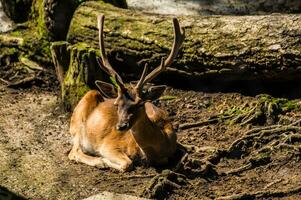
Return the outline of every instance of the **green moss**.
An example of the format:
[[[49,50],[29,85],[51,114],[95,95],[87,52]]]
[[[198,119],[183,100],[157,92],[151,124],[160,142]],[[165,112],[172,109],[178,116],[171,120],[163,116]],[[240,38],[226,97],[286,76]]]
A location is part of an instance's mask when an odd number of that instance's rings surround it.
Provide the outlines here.
[[[242,125],[249,123],[256,124],[260,124],[276,122],[279,120],[279,115],[284,114],[291,111],[301,111],[301,100],[290,100],[283,98],[275,98],[269,95],[263,94],[262,95],[258,95],[256,100],[247,104],[240,106],[234,106],[224,111],[219,117],[228,119],[224,122],[227,124],[232,124],[239,123]]]
[[[91,57],[95,58],[95,50],[90,48],[84,43],[79,43],[68,47],[71,53],[70,56],[70,61],[69,66],[67,71],[62,86],[61,84],[62,98],[63,101],[66,109],[73,109],[78,102],[86,92],[90,90],[89,83],[89,68],[95,66],[91,66]]]
[[[283,112],[287,112],[295,110],[301,110],[301,102],[297,100],[289,100],[285,98],[275,98],[269,95],[259,95],[259,101],[264,103],[269,103],[272,105],[273,105],[283,113]]]
[[[32,4],[30,17],[31,17],[32,22],[35,25],[39,35],[39,37],[46,37],[48,33],[46,28],[44,16],[44,5],[43,0],[34,0]]]
[[[177,98],[177,96],[176,96],[164,95],[166,96],[162,96],[158,99],[161,100],[173,100]]]
[[[240,114],[244,111],[243,110],[235,106],[234,107],[227,109],[223,112],[223,115],[230,116],[236,114],[234,115]]]

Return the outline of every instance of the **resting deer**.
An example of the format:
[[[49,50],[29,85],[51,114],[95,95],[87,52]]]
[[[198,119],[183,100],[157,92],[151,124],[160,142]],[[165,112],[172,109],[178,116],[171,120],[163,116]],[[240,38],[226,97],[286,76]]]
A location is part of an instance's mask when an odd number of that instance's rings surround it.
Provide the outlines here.
[[[73,137],[73,147],[69,154],[69,159],[72,160],[101,168],[111,167],[120,171],[126,171],[131,169],[132,163],[135,159],[147,160],[150,164],[157,165],[167,164],[169,158],[174,155],[177,147],[177,138],[174,129],[168,119],[168,114],[148,101],[158,98],[165,91],[165,86],[156,86],[148,87],[147,92],[142,88],[163,71],[172,63],[178,52],[184,40],[184,31],[180,26],[177,19],[173,19],[174,31],[175,36],[171,52],[166,60],[162,59],[161,64],[150,73],[148,74],[148,67],[146,63],[140,79],[135,86],[127,88],[120,77],[110,64],[105,52],[103,34],[104,15],[98,15],[99,43],[101,55],[99,62],[100,68],[114,78],[118,87],[116,92],[113,85],[100,81],[96,81],[99,91],[94,90],[88,91],[75,108],[71,119],[70,132]]]

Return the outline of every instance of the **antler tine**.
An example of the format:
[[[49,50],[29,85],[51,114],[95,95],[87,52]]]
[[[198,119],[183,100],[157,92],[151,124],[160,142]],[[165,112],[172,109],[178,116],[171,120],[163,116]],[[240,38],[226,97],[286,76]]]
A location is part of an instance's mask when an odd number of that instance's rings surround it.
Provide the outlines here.
[[[171,64],[177,55],[179,50],[180,49],[183,42],[185,38],[185,30],[182,28],[181,28],[179,23],[177,19],[178,18],[173,18],[174,34],[175,35],[171,52],[165,62],[165,65],[168,66]]]
[[[148,63],[145,63],[144,69],[140,78],[138,82],[135,87],[135,88],[140,94],[141,88],[142,90],[144,80],[147,74],[149,67],[148,68]]]
[[[105,51],[103,34],[104,18],[105,18],[103,14],[99,14],[97,19],[98,23],[99,35],[99,45],[100,49],[101,59],[98,60],[98,62],[102,70],[103,70],[116,80],[117,83],[121,89],[124,89],[125,87],[121,77],[118,74],[113,68],[109,62]]]
[[[185,30],[182,28],[181,28],[177,18],[173,18],[174,35],[174,39],[172,49],[169,55],[166,60],[162,59],[161,62],[160,66],[155,68],[151,73],[146,76],[144,82],[143,80],[143,84],[144,84],[151,81],[153,79],[163,71],[165,71],[168,66],[172,64],[173,61],[177,55],[182,44],[185,38]]]

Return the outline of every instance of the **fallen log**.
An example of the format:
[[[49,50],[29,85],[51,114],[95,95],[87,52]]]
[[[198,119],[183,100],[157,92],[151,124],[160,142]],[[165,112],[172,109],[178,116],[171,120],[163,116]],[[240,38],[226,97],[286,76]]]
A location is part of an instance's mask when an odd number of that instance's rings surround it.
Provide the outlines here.
[[[177,61],[168,71],[181,75],[204,77],[213,75],[233,79],[286,79],[298,77],[301,69],[301,15],[283,15],[276,14],[260,16],[191,16],[179,17],[181,25],[186,28],[186,39]],[[103,12],[106,16],[105,29],[105,40],[106,46],[110,53],[110,59],[118,66],[123,66],[118,70],[128,72],[135,72],[138,67],[142,68],[145,62],[155,65],[159,63],[160,59],[168,53],[172,42],[172,31],[171,16],[162,16],[145,14],[124,9],[120,9],[104,3],[91,1],[82,4],[76,12],[72,20],[67,39],[72,44],[83,42],[96,49],[98,48],[96,20],[96,15]]]
[[[184,16],[178,17],[181,25],[186,29],[186,38],[176,62],[160,77],[171,80],[177,80],[181,77],[185,80],[198,79],[206,79],[222,81],[243,80],[279,80],[284,81],[297,79],[301,77],[301,15],[297,14],[274,14],[259,16]],[[65,66],[60,69],[69,69],[61,74],[69,74],[63,78],[65,82],[72,83],[68,78],[75,78],[79,75],[75,73],[70,77],[70,72],[83,72],[98,68],[94,58],[98,53],[98,33],[96,17],[99,13],[104,13],[106,17],[104,30],[105,34],[105,44],[110,62],[122,76],[129,80],[137,78],[146,62],[152,67],[158,65],[161,58],[167,55],[171,47],[173,37],[173,33],[171,20],[172,16],[164,16],[147,14],[130,10],[117,8],[102,2],[84,2],[76,11],[71,22],[67,37],[70,53],[80,46],[81,51],[88,52],[89,62],[85,61],[86,68],[82,69],[77,65],[77,70],[72,69],[74,65]],[[93,88],[94,79],[88,79],[80,84]],[[80,58],[76,58],[78,63],[85,62]],[[71,55],[69,64],[73,62]],[[60,48],[58,43],[55,48]],[[95,52],[93,57],[90,52]],[[93,83],[90,86],[87,82]]]

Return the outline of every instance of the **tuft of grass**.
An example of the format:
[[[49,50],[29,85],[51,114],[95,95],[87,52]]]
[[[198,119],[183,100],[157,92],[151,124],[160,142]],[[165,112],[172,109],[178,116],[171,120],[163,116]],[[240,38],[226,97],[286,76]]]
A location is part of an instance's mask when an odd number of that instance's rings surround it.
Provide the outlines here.
[[[162,96],[158,99],[161,100],[173,100],[177,98],[176,96],[164,95],[166,96]]]

